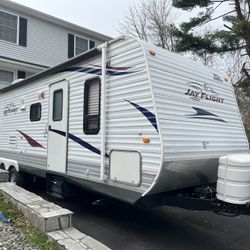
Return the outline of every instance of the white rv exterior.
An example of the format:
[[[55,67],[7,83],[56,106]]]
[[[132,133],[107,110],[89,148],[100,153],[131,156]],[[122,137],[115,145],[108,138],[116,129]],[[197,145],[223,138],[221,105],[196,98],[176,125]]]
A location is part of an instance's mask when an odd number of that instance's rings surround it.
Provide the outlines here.
[[[45,177],[49,175],[60,176],[66,180],[90,189],[134,204],[145,196],[216,182],[219,157],[229,153],[249,152],[249,146],[231,84],[220,73],[181,56],[129,37],[122,37],[91,50],[62,64],[1,90],[0,99],[1,110],[0,115],[0,162],[4,168],[10,169],[15,162],[17,170]],[[36,112],[41,106],[41,117],[36,117]],[[30,121],[31,117],[37,121]]]

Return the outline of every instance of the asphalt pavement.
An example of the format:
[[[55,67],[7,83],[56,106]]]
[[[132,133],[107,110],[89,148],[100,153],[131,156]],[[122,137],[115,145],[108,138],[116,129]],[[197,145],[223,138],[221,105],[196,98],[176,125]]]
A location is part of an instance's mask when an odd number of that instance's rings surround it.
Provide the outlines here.
[[[74,212],[73,220],[73,224],[77,229],[101,242],[114,250],[148,250],[183,249],[221,249],[237,250],[244,249],[250,249],[250,216],[245,216],[227,217],[210,212],[190,211],[184,209],[168,207],[163,207],[155,209],[142,209],[109,199],[104,199],[98,195],[82,191],[77,197],[65,200],[56,200],[48,196],[44,193],[41,187],[36,192],[46,198]]]

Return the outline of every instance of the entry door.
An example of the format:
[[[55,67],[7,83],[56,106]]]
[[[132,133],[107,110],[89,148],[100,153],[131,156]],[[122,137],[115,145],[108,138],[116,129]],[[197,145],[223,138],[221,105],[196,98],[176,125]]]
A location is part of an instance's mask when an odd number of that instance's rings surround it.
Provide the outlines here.
[[[48,151],[47,170],[62,173],[66,173],[67,152],[68,130],[68,81],[64,80],[50,85],[49,96],[49,118],[48,141]]]

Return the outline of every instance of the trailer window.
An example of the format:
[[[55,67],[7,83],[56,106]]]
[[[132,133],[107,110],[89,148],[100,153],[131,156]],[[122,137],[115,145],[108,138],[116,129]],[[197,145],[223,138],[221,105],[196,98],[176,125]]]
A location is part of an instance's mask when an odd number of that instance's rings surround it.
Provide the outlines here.
[[[95,78],[93,79],[88,80],[85,82],[84,97],[84,124],[83,129],[85,134],[98,134],[98,133],[100,129],[100,78]]]
[[[57,90],[55,90],[53,94],[53,121],[61,121],[62,119],[63,103],[63,90],[61,89]]]
[[[30,121],[39,121],[41,118],[41,112],[42,110],[41,103],[34,103],[36,104],[32,104],[30,107]]]

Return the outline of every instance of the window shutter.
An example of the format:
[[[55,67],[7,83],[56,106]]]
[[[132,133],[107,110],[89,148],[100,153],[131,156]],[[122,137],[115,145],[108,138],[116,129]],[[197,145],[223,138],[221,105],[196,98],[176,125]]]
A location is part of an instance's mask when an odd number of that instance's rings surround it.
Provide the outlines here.
[[[98,134],[98,133],[100,129],[100,78],[94,78],[96,79],[91,79],[86,81],[85,83],[84,96],[84,125],[83,130],[85,134]]]
[[[23,71],[18,71],[18,79],[25,79],[26,75],[27,74]]]
[[[96,47],[95,46],[95,42],[91,40],[89,42],[89,49]]]
[[[20,17],[19,20],[19,45],[26,47],[27,45],[27,19],[22,17]]]
[[[69,33],[68,36],[68,58],[70,58],[74,57],[74,35]]]
[[[99,85],[100,87],[99,79],[95,79],[97,80],[93,80],[93,81],[89,86],[88,106],[88,115],[98,115],[99,113]]]

